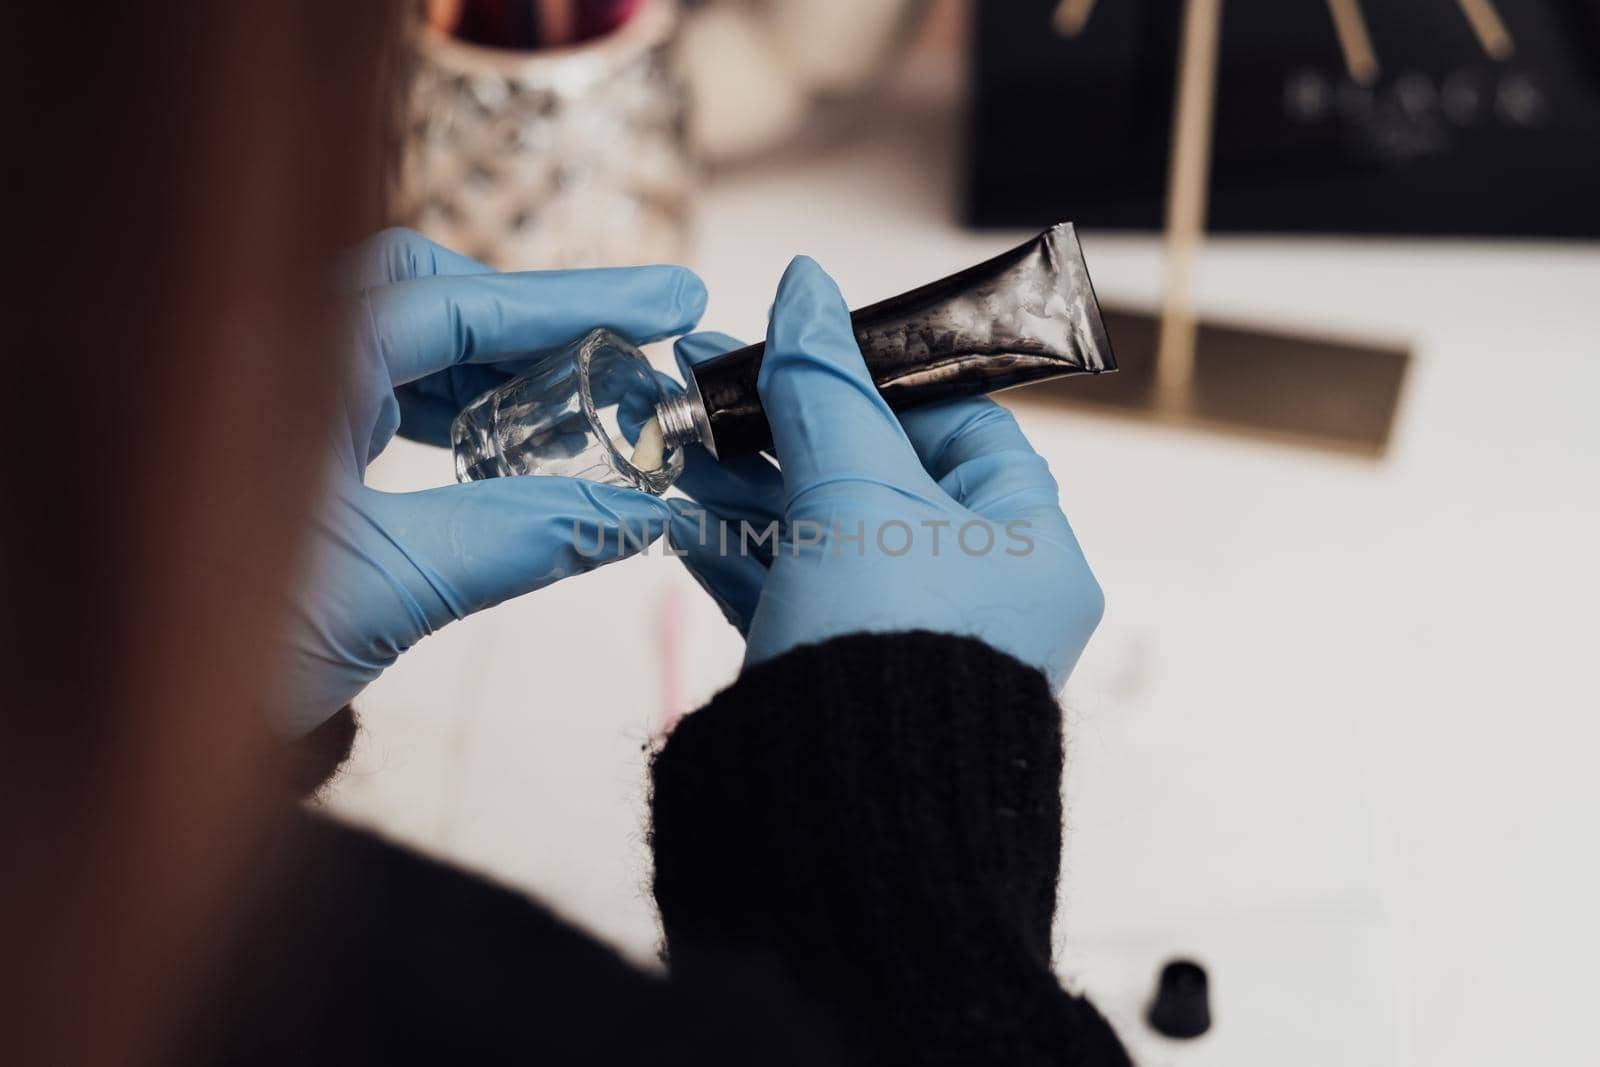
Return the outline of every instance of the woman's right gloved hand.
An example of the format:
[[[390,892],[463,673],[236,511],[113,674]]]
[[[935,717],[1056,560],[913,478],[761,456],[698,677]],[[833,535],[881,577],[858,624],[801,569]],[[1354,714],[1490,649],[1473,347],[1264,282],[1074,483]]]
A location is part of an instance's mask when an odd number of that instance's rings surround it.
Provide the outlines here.
[[[364,483],[368,465],[398,432],[433,444],[447,444],[449,423],[464,405],[602,323],[639,343],[680,333],[694,324],[705,304],[705,287],[685,268],[662,266],[500,274],[407,231],[390,230],[367,242],[347,266],[350,344],[341,418],[334,426],[328,482],[312,531],[308,574],[295,590],[279,687],[270,708],[285,733],[306,733],[351,700],[418,641],[454,620],[629,554],[660,534],[671,515],[661,501],[640,491],[571,478],[543,476],[501,478],[404,493],[385,492]],[[579,547],[608,542],[617,548],[590,555]]]
[[[1104,599],[1059,504],[1057,484],[1007,411],[986,398],[961,399],[894,415],[873,385],[853,335],[848,310],[836,286],[814,261],[799,256],[785,272],[772,310],[759,386],[782,471],[760,456],[719,463],[694,445],[678,485],[694,499],[673,501],[672,540],[687,566],[747,638],[747,664],[851,632],[928,630],[976,637],[1045,673],[1054,689],[1062,686],[1102,616]],[[697,364],[739,344],[723,335],[696,333],[677,342],[679,359]],[[782,529],[777,545],[767,534]]]

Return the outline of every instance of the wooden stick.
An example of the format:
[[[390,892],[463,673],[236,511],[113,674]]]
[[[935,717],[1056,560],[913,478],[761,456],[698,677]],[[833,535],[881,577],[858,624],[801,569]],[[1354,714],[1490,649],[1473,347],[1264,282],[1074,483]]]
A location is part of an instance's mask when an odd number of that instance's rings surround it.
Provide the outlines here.
[[[427,14],[427,23],[445,34],[453,34],[459,23],[462,12],[462,0],[428,0],[426,8]]]
[[[1349,76],[1358,84],[1371,85],[1378,77],[1380,68],[1358,0],[1328,0],[1329,8]]]
[[[1496,61],[1504,61],[1510,58],[1514,51],[1514,43],[1492,0],[1458,0],[1459,5],[1486,55]]]
[[[536,7],[538,13],[540,38],[537,43],[539,47],[561,47],[571,42],[575,35],[575,14],[570,0],[537,0]]]
[[[1061,0],[1052,17],[1052,26],[1056,33],[1066,38],[1076,38],[1082,33],[1094,11],[1096,0]]]
[[[1193,265],[1205,230],[1221,16],[1221,0],[1186,0],[1174,111],[1166,209],[1166,264],[1156,369],[1157,402],[1168,412],[1181,410],[1186,403],[1192,381],[1197,323],[1192,292]]]

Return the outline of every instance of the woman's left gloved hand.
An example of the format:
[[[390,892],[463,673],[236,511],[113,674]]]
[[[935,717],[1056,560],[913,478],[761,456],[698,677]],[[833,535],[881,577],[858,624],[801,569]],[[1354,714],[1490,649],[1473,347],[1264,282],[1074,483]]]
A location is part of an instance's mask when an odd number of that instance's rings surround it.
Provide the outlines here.
[[[950,401],[895,414],[875,388],[855,339],[848,310],[832,280],[811,260],[799,256],[786,271],[773,306],[758,386],[781,468],[759,455],[717,462],[699,445],[688,448],[678,485],[693,501],[675,500],[670,536],[690,571],[747,639],[746,664],[758,663],[799,647],[854,633],[922,630],[975,637],[1041,671],[1055,690],[1063,685],[1101,618],[1105,600],[1061,507],[1056,481],[1008,412],[984,396]],[[675,348],[686,368],[739,346],[732,338],[710,333],[685,336]]]
[[[642,492],[567,478],[511,477],[407,493],[386,493],[363,485],[365,470],[397,432],[428,443],[446,445],[450,420],[482,392],[599,325],[641,344],[691,329],[705,307],[705,287],[690,270],[668,266],[500,274],[405,230],[391,230],[368,240],[345,271],[353,302],[351,359],[324,500],[317,519],[310,572],[295,601],[286,669],[272,709],[281,727],[295,734],[309,730],[343,706],[417,641],[453,620],[622,556],[642,532],[649,541],[661,534],[670,515],[662,502]],[[608,550],[594,556],[593,547],[603,535]]]

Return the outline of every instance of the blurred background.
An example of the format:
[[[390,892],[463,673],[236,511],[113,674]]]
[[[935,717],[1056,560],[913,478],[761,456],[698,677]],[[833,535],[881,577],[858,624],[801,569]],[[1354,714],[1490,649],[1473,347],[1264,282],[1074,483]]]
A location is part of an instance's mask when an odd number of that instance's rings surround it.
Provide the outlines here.
[[[858,307],[984,259],[1058,220],[1077,221],[1123,372],[1005,396],[1061,483],[1067,511],[1108,596],[1108,614],[1068,687],[1067,837],[1056,952],[1063,981],[1096,997],[1142,1064],[1468,1064],[1565,1060],[1590,1043],[1599,884],[1600,720],[1590,664],[1597,637],[1600,320],[1600,7],[1589,0],[1235,0],[1156,0],[773,0],[456,3],[419,12],[397,133],[393,218],[505,269],[677,260],[696,268],[712,292],[703,326],[759,339],[777,277],[794,253],[812,254]],[[358,752],[322,802],[337,813],[531,891],[643,962],[658,939],[648,893],[643,764],[663,726],[734,678],[742,644],[678,564],[657,551],[448,627],[405,657],[362,698]],[[1214,1028],[1189,1043],[1154,1035],[1142,1015],[1162,962],[1182,955],[1209,970]],[[380,488],[416,489],[452,478],[448,454],[398,440],[370,472]],[[1173,164],[1179,88],[1200,154],[1197,184]],[[1156,339],[1176,310],[1191,321],[1180,374]]]

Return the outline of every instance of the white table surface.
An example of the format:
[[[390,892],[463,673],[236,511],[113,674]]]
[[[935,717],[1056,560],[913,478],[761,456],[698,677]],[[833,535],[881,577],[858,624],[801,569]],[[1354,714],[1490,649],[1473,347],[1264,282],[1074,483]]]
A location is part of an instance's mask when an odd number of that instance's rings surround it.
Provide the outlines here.
[[[1069,721],[1068,820],[1058,952],[1063,977],[1095,994],[1148,1063],[1488,1065],[1591,1058],[1600,878],[1594,822],[1600,811],[1600,700],[1595,693],[1600,527],[1595,468],[1600,452],[1600,253],[1592,246],[1229,238],[1208,243],[1198,266],[1198,306],[1226,318],[1410,342],[1414,356],[1390,453],[1378,462],[1114,417],[1022,408],[1023,424],[1062,482],[1067,510],[1108,596],[1108,614],[1064,696]],[[364,697],[365,734],[331,801],[334,810],[533,891],[641,961],[652,956],[657,933],[647,894],[642,751],[663,715],[661,626],[673,625],[686,655],[683,699],[692,707],[734,677],[740,642],[676,563],[655,554],[556,587],[449,628],[414,650]],[[796,251],[817,257],[857,306],[979,260],[1025,235],[967,232],[955,226],[949,81],[922,72],[896,88],[888,108],[849,137],[809,143],[773,160],[713,180],[703,200],[693,263],[712,287],[706,326],[759,337],[775,280]],[[1191,952],[1211,966],[1218,1026],[1189,1046],[1152,1039],[1136,1018],[1161,960]],[[1154,238],[1087,233],[1083,244],[1103,302],[1151,307],[1161,274]],[[450,480],[446,454],[400,442],[372,470],[376,484],[404,489]]]

